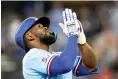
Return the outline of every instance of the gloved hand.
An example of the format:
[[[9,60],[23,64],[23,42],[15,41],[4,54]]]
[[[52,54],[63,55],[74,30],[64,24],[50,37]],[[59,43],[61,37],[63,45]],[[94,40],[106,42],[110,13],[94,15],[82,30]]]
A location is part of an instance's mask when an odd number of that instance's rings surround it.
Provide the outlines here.
[[[77,17],[75,12],[73,12],[73,14],[71,9],[65,9],[65,11],[63,11],[63,15],[64,25],[63,23],[59,23],[60,26],[65,34],[69,37],[71,35],[78,35],[80,31],[79,30],[80,26],[78,22]]]
[[[85,36],[81,22],[78,20],[75,12],[73,12],[73,14],[71,9],[65,9],[65,11],[63,11],[63,15],[64,25],[63,23],[59,23],[59,24],[63,31],[67,36],[70,36],[71,34],[76,35],[78,35],[78,43],[81,44],[85,44],[86,42],[86,36]]]

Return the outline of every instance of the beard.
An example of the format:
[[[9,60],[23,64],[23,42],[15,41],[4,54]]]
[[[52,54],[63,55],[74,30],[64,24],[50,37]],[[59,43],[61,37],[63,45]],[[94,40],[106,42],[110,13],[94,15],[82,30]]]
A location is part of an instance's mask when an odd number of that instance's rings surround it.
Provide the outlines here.
[[[51,34],[47,36],[48,35],[42,36],[40,36],[40,41],[45,44],[49,45],[53,44],[56,40],[56,37],[54,32],[51,32],[53,33],[49,33]]]

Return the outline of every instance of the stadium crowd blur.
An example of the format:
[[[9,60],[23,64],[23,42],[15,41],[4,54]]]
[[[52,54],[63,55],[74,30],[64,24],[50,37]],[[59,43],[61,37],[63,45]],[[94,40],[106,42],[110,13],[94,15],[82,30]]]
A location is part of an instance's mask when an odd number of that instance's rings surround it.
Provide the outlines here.
[[[14,37],[16,29],[23,20],[28,17],[37,17],[46,16],[50,18],[51,22],[50,26],[50,30],[55,31],[58,33],[58,38],[55,44],[54,44],[50,47],[50,51],[60,51],[64,49],[66,42],[67,38],[62,31],[58,24],[59,22],[63,22],[62,13],[62,11],[66,8],[70,8],[77,13],[78,18],[82,23],[87,39],[87,41],[93,48],[95,52],[98,62],[101,66],[101,73],[99,74],[81,77],[77,78],[73,76],[73,79],[118,79],[118,2],[108,1],[109,2],[94,1],[90,2],[90,1],[83,2],[77,1],[73,2],[71,1],[65,2],[67,1],[59,2],[47,2],[49,1],[43,2],[37,2],[25,1],[27,2],[21,1],[22,2],[16,1],[18,2],[12,1],[10,2],[6,1],[2,1],[1,4],[1,53],[1,79],[24,79],[22,75],[22,59],[25,54],[20,48],[16,45]]]

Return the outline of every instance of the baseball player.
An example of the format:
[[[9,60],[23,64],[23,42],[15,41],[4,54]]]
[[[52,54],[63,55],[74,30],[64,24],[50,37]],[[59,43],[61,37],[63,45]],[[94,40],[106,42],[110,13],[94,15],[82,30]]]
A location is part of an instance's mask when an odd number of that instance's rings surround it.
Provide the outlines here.
[[[16,43],[26,52],[27,52],[23,59],[22,64],[23,71],[23,75],[25,79],[72,79],[72,75],[78,76],[82,76],[86,75],[95,74],[100,72],[100,67],[97,63],[96,59],[94,55],[94,52],[91,47],[87,44],[85,34],[84,34],[82,26],[79,20],[78,20],[75,12],[72,12],[72,10],[67,8],[63,12],[64,25],[63,23],[59,23],[59,24],[63,31],[68,37],[68,40],[65,49],[59,52],[49,52],[49,46],[55,42],[57,38],[57,36],[55,32],[52,32],[48,30],[50,22],[50,20],[46,17],[37,18],[33,17],[28,18],[23,21],[16,32],[15,37]],[[82,56],[78,56],[79,51],[81,51]]]

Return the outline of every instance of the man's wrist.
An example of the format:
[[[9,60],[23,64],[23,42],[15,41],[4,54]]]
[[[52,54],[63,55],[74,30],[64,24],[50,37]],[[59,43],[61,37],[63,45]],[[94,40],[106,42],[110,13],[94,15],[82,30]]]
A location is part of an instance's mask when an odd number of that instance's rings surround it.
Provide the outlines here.
[[[78,43],[79,46],[83,46],[87,43],[82,44]]]
[[[82,33],[78,35],[78,43],[82,45],[86,43],[86,38],[84,33]]]
[[[74,36],[78,37],[78,35],[74,33],[69,33],[68,36],[70,37]]]

